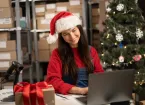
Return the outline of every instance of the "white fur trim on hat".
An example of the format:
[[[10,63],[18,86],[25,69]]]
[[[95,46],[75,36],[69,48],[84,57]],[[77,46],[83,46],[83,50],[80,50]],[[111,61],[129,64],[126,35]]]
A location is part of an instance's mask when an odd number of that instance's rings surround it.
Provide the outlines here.
[[[72,15],[70,16],[66,16],[68,17],[61,18],[57,20],[55,25],[56,29],[56,32],[59,33],[63,31],[74,27],[78,25],[82,25],[82,22],[79,18],[79,17]]]
[[[53,35],[49,34],[49,35],[46,39],[49,45],[50,44],[55,43],[58,38],[58,34],[56,33]]]

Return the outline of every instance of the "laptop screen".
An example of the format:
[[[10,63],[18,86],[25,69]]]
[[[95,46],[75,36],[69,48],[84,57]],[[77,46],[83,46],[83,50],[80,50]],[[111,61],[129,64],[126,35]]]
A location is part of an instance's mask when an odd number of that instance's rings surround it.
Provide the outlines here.
[[[102,73],[90,74],[89,77],[89,89],[87,99],[87,105],[99,105],[111,103],[116,102],[127,101],[131,99],[132,99],[132,94],[134,78],[134,70],[117,70],[119,71],[106,72]]]

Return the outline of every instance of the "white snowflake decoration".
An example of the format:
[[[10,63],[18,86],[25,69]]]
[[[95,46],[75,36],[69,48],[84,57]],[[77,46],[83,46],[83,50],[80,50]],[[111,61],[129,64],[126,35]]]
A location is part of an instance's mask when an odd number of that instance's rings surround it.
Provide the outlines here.
[[[122,56],[119,57],[119,62],[124,62],[124,57]]]
[[[118,4],[116,8],[118,11],[122,11],[124,8],[124,4]]]
[[[109,7],[105,10],[108,12],[112,11],[111,10],[111,8]]]
[[[123,35],[119,33],[116,35],[116,40],[120,42],[121,41],[123,40]]]
[[[136,28],[136,37],[139,38],[143,37],[143,31],[142,30],[138,28],[137,30]]]

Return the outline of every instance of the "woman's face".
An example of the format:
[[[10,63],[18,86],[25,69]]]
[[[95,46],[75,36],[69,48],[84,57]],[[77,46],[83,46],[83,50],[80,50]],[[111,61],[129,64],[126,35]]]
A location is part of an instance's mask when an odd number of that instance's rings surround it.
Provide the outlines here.
[[[79,27],[75,27],[70,29],[69,29],[62,32],[62,36],[64,40],[68,43],[69,43],[69,45],[73,48],[78,47],[78,42],[80,38],[80,32],[78,28]]]

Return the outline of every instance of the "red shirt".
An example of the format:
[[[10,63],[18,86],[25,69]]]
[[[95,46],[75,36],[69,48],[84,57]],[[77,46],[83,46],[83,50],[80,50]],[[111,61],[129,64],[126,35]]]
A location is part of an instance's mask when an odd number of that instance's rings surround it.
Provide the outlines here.
[[[63,94],[67,94],[68,92],[74,85],[69,84],[64,82],[62,79],[62,63],[59,56],[58,51],[58,49],[55,49],[55,51],[54,49],[50,58],[49,63],[47,70],[47,74],[46,81],[48,84],[52,84],[56,92]],[[94,66],[94,73],[100,72],[104,72],[104,71],[100,63],[100,58],[99,60],[98,54],[94,47],[91,46],[90,51],[92,59],[93,57],[92,61]],[[73,48],[72,51],[73,49],[75,61],[78,67],[78,68],[83,67],[84,67],[84,63],[81,60],[78,53],[77,48]]]

